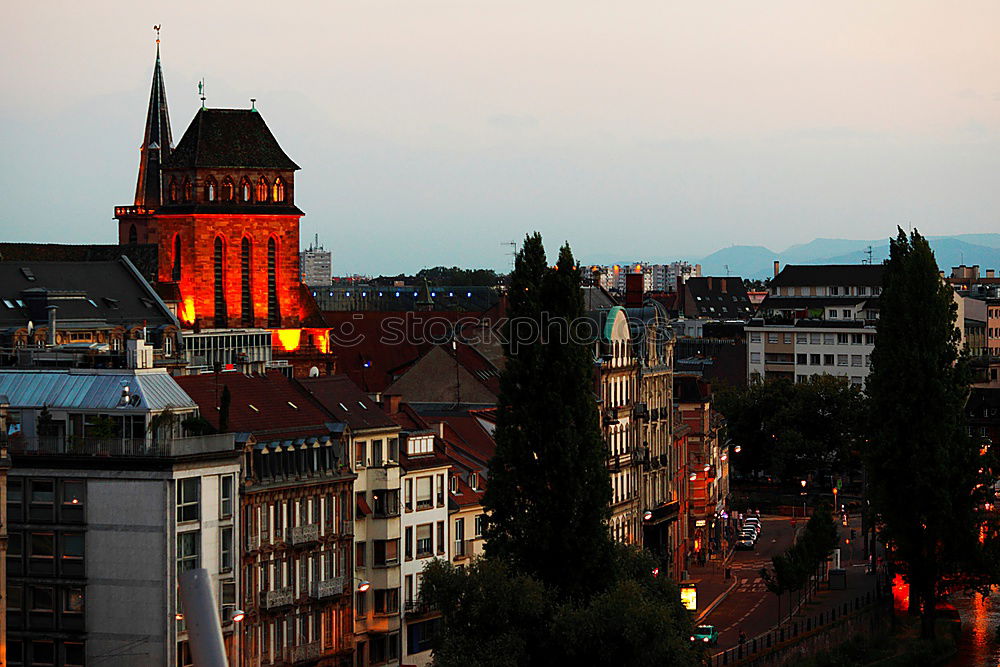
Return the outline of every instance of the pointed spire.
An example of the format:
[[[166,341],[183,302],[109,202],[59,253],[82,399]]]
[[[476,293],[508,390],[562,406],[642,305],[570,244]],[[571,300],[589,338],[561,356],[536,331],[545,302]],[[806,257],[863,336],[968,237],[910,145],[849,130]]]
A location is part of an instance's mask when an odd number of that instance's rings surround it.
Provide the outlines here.
[[[160,207],[164,200],[164,185],[161,170],[161,166],[167,159],[173,146],[165,88],[160,60],[159,41],[159,26],[153,26],[157,33],[156,46],[156,56],[143,142],[140,148],[141,155],[135,199],[135,205],[151,210]]]

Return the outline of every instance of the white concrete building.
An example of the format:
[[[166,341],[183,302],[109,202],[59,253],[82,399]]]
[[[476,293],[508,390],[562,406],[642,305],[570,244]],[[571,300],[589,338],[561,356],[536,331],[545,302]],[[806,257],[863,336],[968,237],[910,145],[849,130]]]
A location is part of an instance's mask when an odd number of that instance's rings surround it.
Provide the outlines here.
[[[234,656],[232,615],[238,588],[239,501],[238,492],[239,455],[232,434],[184,438],[182,419],[197,415],[197,406],[163,369],[73,370],[0,371],[0,394],[8,397],[9,444],[14,466],[9,475],[8,658],[11,664],[91,665],[191,665],[187,636],[177,596],[177,573],[200,566],[210,572],[231,660]]]
[[[401,517],[402,551],[401,573],[403,585],[403,663],[410,665],[425,666],[431,663],[431,637],[440,614],[423,603],[419,595],[423,569],[434,558],[450,559],[449,513],[448,502],[448,479],[451,461],[438,450],[437,444],[443,425],[438,424],[436,429],[412,431],[407,434],[402,463],[403,512]]]

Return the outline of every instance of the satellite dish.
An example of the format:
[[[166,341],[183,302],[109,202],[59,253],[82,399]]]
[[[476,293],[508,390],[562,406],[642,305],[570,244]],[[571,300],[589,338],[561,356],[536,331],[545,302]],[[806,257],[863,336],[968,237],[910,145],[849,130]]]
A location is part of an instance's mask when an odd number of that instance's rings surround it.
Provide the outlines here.
[[[318,367],[314,366],[310,368],[309,372],[309,376],[310,378],[319,377],[320,373]]]

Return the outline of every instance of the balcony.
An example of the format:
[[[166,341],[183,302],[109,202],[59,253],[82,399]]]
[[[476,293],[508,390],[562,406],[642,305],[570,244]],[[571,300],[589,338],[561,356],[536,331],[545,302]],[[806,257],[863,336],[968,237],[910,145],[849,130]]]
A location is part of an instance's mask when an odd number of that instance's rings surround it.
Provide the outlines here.
[[[453,550],[452,554],[453,558],[471,558],[474,554],[473,539],[465,539],[463,540],[455,540],[453,543]]]
[[[270,591],[265,591],[262,596],[263,602],[264,609],[274,609],[286,606],[290,606],[293,602],[293,587],[287,587]]]
[[[314,581],[312,587],[312,594],[315,599],[325,599],[341,595],[344,591],[344,577],[335,577],[327,580]]]
[[[318,659],[322,654],[322,647],[320,641],[315,641],[310,643],[292,647],[286,647],[284,651],[284,658],[286,662],[295,663]]]
[[[252,551],[258,549],[262,546],[270,544],[270,533],[262,533],[255,535],[251,535],[247,537],[247,547],[248,551]]]
[[[290,542],[294,547],[317,542],[319,538],[319,524],[306,524],[308,525],[297,526],[289,528],[286,532],[286,541]]]
[[[109,457],[157,457],[164,458],[223,452],[236,452],[234,434],[216,434],[204,436],[177,438],[155,441],[151,438],[94,438],[70,436],[51,436],[13,437],[9,439],[9,449],[11,454],[20,455],[37,455],[41,456],[54,455]]]

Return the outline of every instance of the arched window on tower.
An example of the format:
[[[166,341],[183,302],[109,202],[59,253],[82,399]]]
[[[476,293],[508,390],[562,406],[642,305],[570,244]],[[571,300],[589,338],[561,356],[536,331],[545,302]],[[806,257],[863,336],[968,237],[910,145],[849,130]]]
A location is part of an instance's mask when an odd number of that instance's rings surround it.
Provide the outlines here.
[[[181,239],[179,234],[174,234],[173,253],[172,280],[176,282],[181,279]]]
[[[215,179],[210,176],[205,185],[205,199],[209,202],[215,202],[217,197],[217,188]]]
[[[169,202],[173,203],[178,201],[179,191],[177,183],[175,178],[171,178],[169,189]]]
[[[221,187],[221,200],[228,202],[234,200],[234,184],[231,178],[228,176],[224,178]]]
[[[224,283],[225,273],[225,269],[224,242],[221,236],[217,236],[214,245],[213,271],[214,287],[214,313],[215,327],[220,328],[224,328],[228,327],[228,321],[225,297],[225,287]]]
[[[258,202],[264,202],[268,201],[269,188],[267,180],[262,176],[258,180],[256,197]]]
[[[189,178],[185,177],[183,188],[184,192],[184,201],[188,202],[192,201],[193,197],[193,187],[191,182]]]
[[[273,185],[273,193],[272,200],[276,203],[281,203],[285,201],[285,187],[283,179],[281,177],[277,177]]]
[[[131,224],[129,227],[128,238],[128,243],[133,245],[137,243],[137,231],[135,225]]]
[[[281,323],[280,307],[277,289],[277,274],[278,266],[277,243],[274,237],[268,239],[267,252],[267,282],[268,304],[268,327],[280,327]]]
[[[249,238],[244,237],[241,244],[241,326],[248,327],[252,327],[254,323],[254,319],[252,293],[252,243]]]
[[[241,202],[251,202],[252,187],[250,181],[245,176],[241,182],[240,191],[241,189]]]

